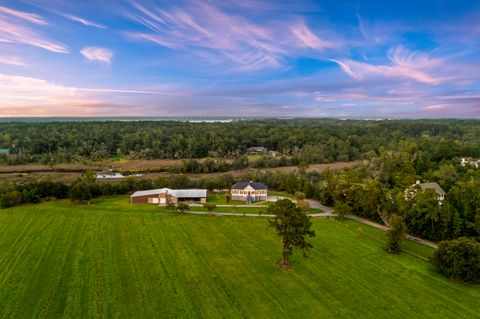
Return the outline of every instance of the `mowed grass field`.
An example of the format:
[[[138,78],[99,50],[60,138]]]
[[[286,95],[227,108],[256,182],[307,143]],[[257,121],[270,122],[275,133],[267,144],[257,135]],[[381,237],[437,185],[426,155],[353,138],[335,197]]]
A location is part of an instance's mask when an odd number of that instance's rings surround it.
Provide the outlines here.
[[[429,263],[408,254],[392,255],[385,252],[379,240],[381,232],[353,222],[330,219],[314,219],[317,236],[311,240],[315,247],[304,260],[297,251],[292,258],[294,266],[289,272],[276,267],[279,250],[279,240],[263,218],[180,215],[168,213],[156,206],[130,205],[126,196],[95,200],[90,206],[75,206],[66,201],[57,201],[36,205],[0,210],[0,318],[247,318],[478,318],[480,313],[480,287],[459,285],[440,276]],[[431,250],[408,242],[408,247],[428,256]]]

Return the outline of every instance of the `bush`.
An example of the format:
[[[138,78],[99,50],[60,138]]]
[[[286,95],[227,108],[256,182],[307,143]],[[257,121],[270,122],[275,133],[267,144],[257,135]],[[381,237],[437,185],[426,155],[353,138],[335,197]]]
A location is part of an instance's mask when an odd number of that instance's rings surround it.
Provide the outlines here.
[[[178,202],[177,208],[177,212],[182,213],[186,213],[184,212],[190,210],[190,208],[189,204],[184,202],[180,202],[179,204]]]
[[[432,262],[439,270],[443,275],[468,283],[480,283],[480,245],[475,239],[464,237],[453,240],[440,242],[439,247],[434,253],[432,258]]]
[[[22,193],[21,193],[17,191],[12,191],[2,194],[4,195],[0,195],[0,207],[5,208],[16,206],[20,205],[22,202]]]

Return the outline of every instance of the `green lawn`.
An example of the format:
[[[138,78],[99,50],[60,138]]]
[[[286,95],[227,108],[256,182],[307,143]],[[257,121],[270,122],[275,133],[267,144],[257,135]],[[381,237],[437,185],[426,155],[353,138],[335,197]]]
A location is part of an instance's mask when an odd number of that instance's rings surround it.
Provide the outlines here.
[[[217,205],[223,205],[227,204],[234,205],[245,205],[246,203],[245,201],[231,200],[230,201],[228,204],[225,197],[226,194],[224,193],[210,193],[208,194],[207,195],[207,202],[209,202],[213,203]]]
[[[298,252],[291,258],[295,266],[289,271],[278,269],[275,264],[279,250],[279,241],[264,219],[259,218],[182,215],[167,213],[157,206],[129,205],[127,196],[97,200],[88,206],[75,206],[64,200],[0,211],[0,318],[196,318],[270,318],[479,318],[480,286],[462,286],[439,275],[429,263],[408,254],[390,255],[383,250],[379,231],[353,222],[333,219],[314,219],[317,236],[311,240],[315,247],[304,260]],[[411,242],[412,248],[428,255],[432,251]]]
[[[268,196],[279,196],[293,199],[293,195],[283,191],[280,191],[268,190]]]

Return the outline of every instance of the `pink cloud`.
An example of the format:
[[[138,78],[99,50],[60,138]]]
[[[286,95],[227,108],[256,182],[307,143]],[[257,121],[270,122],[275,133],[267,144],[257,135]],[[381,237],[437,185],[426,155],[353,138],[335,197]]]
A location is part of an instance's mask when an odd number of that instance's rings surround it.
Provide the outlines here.
[[[86,26],[89,26],[103,29],[107,28],[106,26],[96,23],[80,17],[74,15],[63,13],[58,13],[61,15],[73,21],[78,22]]]
[[[35,24],[46,25],[48,24],[46,20],[42,17],[36,14],[19,11],[14,10],[9,8],[3,7],[0,6],[0,13],[6,15],[13,17],[19,18]]]
[[[300,44],[308,48],[322,50],[329,48],[336,47],[332,42],[321,39],[314,34],[304,23],[293,25],[290,29],[295,38],[298,40]]]
[[[443,105],[439,104],[440,105],[430,105],[423,108],[422,109],[422,110],[427,111],[434,111],[447,109],[448,107],[447,105]]]
[[[20,58],[12,56],[6,56],[0,55],[0,63],[5,64],[7,64],[17,66],[24,66],[25,64]]]
[[[136,2],[132,2],[133,9],[126,15],[131,19],[146,27],[150,32],[129,32],[125,34],[131,39],[147,41],[173,49],[184,49],[212,63],[230,63],[234,71],[254,71],[262,69],[282,68],[285,60],[299,54],[307,54],[308,50],[322,51],[328,49],[338,47],[338,43],[324,39],[313,33],[305,23],[273,22],[260,24],[239,16],[227,13],[207,2],[191,2],[189,6],[169,8],[153,6],[146,7]]]
[[[109,49],[97,47],[84,47],[80,52],[84,57],[91,61],[97,61],[103,63],[110,64],[112,59],[113,59],[113,52]]]
[[[351,77],[359,80],[371,76],[379,76],[405,78],[412,79],[418,82],[430,84],[434,85],[442,82],[447,78],[444,76],[435,75],[436,71],[445,61],[438,58],[434,59],[430,58],[425,54],[415,52],[411,52],[401,47],[389,51],[389,58],[392,63],[391,65],[377,65],[346,59],[341,60],[331,59],[331,61],[337,63],[342,69],[346,73]]]
[[[44,19],[37,15],[13,10],[2,7],[0,7],[0,42],[23,44],[34,46],[57,53],[68,53],[67,48],[63,45],[47,39],[42,36],[33,28],[24,24],[25,22],[29,22],[41,25],[48,24]]]

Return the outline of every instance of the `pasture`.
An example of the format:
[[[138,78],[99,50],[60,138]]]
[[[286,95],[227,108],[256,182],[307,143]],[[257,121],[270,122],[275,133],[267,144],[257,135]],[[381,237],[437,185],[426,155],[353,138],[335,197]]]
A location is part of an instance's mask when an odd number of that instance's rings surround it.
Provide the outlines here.
[[[339,221],[335,219],[314,219],[314,226],[317,236],[311,240],[315,247],[304,260],[297,251],[292,258],[293,268],[288,271],[279,269],[275,264],[279,256],[279,240],[264,218],[200,216],[172,214],[156,206],[130,205],[126,196],[96,199],[91,205],[77,206],[65,201],[54,201],[41,204],[0,210],[0,318],[158,318],[162,317],[205,318],[266,318],[277,317],[316,318],[478,318],[480,287],[460,285],[439,275],[428,262],[406,253],[391,255],[385,252],[379,240],[383,239],[381,231],[350,221]],[[424,257],[432,253],[431,249],[409,242],[407,248]]]

